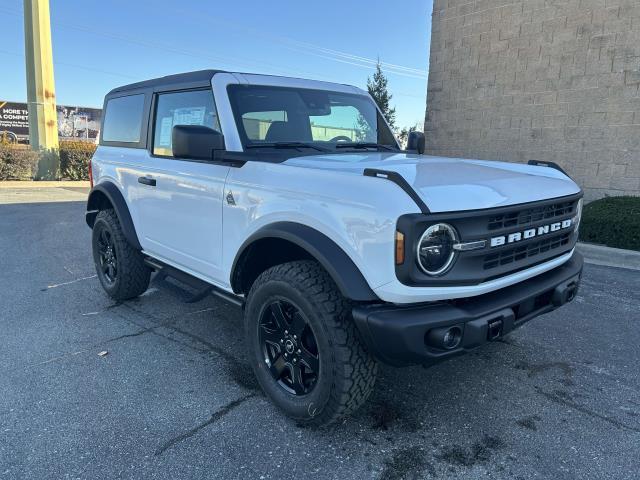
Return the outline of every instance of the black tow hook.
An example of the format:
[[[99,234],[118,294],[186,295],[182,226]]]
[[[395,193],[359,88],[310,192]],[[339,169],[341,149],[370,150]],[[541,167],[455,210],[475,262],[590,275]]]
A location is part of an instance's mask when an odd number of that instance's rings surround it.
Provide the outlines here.
[[[566,283],[558,286],[554,291],[552,297],[552,302],[554,306],[558,307],[572,301],[577,295],[579,286],[579,282],[575,280]]]
[[[503,319],[495,319],[488,321],[487,336],[488,341],[493,341],[501,337],[503,329]]]

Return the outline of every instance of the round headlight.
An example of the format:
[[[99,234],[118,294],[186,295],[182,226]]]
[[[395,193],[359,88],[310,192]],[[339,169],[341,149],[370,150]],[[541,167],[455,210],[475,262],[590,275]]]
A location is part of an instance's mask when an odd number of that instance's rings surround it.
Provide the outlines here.
[[[440,223],[431,226],[425,231],[418,242],[417,255],[417,260],[420,267],[426,274],[433,276],[441,275],[447,271],[453,262],[455,255],[454,245],[458,238],[455,229],[448,224]]]

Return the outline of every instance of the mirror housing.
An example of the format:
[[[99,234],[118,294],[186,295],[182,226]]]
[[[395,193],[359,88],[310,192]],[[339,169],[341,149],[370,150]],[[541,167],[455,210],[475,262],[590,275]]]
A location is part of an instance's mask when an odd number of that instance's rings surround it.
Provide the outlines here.
[[[408,133],[407,146],[406,150],[411,151],[417,152],[419,154],[424,154],[425,150],[425,136],[423,132],[413,131]]]
[[[224,136],[218,131],[208,127],[199,125],[175,125],[172,129],[172,148],[173,156],[177,158],[183,158],[207,160],[212,160],[214,156],[214,151],[225,150]]]

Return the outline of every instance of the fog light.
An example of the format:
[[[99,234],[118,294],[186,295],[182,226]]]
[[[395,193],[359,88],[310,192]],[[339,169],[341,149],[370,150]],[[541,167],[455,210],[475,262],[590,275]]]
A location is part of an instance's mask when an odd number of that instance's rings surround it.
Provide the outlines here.
[[[446,331],[443,340],[443,346],[447,349],[452,349],[458,346],[460,342],[461,336],[461,331],[459,327],[454,327]]]
[[[462,338],[462,328],[458,326],[451,327],[444,327],[430,330],[427,334],[426,339],[426,343],[430,346],[446,350],[451,350],[456,348],[460,345]]]

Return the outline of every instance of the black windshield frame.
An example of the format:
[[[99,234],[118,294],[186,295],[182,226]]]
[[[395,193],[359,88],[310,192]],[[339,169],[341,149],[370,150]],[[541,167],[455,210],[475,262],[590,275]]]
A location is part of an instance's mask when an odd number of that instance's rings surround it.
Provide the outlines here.
[[[377,142],[391,150],[401,150],[395,137],[374,102],[368,97],[364,95],[339,91],[296,87],[291,87],[271,85],[252,85],[232,84],[227,87],[227,93],[239,137],[244,149],[269,148],[267,141],[254,141],[248,137],[243,120],[243,112],[238,103],[238,97],[235,92],[247,91],[247,89],[285,91],[290,91],[297,92],[301,91],[315,93],[338,95],[342,97],[352,97],[357,101],[368,101],[372,103],[375,110],[376,118],[376,130]],[[350,148],[346,146],[339,148],[332,148],[333,142],[316,140],[305,141],[311,145],[316,145],[324,149],[329,148],[332,153],[352,153]]]

